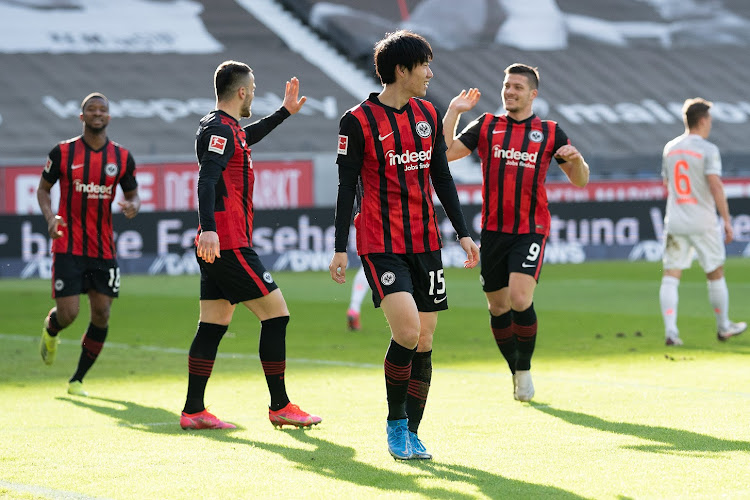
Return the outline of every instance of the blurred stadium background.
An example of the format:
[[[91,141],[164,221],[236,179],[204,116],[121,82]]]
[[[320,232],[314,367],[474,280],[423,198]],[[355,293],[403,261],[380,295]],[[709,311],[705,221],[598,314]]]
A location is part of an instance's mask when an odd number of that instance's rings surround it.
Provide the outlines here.
[[[463,116],[461,127],[483,111],[498,112],[503,68],[516,61],[536,65],[542,74],[536,113],[559,122],[590,163],[592,183],[584,190],[574,189],[554,167],[548,181],[554,223],[546,258],[551,263],[607,259],[658,260],[665,191],[659,178],[662,145],[683,131],[679,108],[686,97],[702,96],[715,102],[712,139],[721,149],[736,238],[728,249],[729,256],[750,255],[750,142],[746,140],[750,105],[745,86],[750,76],[750,2],[739,0],[357,0],[0,0],[0,198],[0,277],[49,277],[50,257],[44,222],[39,215],[35,192],[46,154],[56,142],[80,134],[78,116],[81,97],[96,89],[111,98],[110,138],[130,148],[136,158],[143,210],[133,222],[116,217],[118,256],[123,272],[184,274],[198,271],[191,248],[196,225],[194,137],[198,119],[214,107],[212,76],[217,63],[230,58],[246,62],[255,70],[257,89],[253,109],[255,119],[273,112],[281,103],[285,80],[296,75],[308,100],[302,111],[254,147],[256,217],[255,246],[268,267],[275,270],[325,270],[333,247],[333,211],[336,189],[335,146],[340,115],[379,88],[371,59],[372,45],[387,32],[404,27],[425,35],[434,46],[433,77],[427,97],[443,109],[462,88],[479,87],[484,96],[476,110]],[[477,229],[480,175],[476,158],[451,164],[468,217]],[[445,252],[447,265],[462,263],[460,252],[449,246]]]

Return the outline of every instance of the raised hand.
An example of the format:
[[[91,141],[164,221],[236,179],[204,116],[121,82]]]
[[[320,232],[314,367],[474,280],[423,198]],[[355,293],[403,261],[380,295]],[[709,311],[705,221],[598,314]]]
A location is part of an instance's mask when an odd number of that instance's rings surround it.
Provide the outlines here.
[[[297,77],[293,77],[288,81],[286,82],[285,95],[282,105],[288,110],[290,114],[294,114],[298,112],[306,101],[306,95],[298,99],[299,87],[299,81]]]
[[[481,96],[481,92],[476,88],[470,88],[467,92],[465,89],[452,99],[449,105],[449,109],[452,109],[459,113],[462,113],[471,110],[478,102]]]

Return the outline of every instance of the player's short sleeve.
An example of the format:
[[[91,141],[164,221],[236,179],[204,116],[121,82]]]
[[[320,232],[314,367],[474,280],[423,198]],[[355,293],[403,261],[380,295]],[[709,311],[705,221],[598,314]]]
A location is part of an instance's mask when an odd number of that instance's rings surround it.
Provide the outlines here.
[[[134,159],[129,151],[128,153],[126,163],[125,173],[121,178],[119,183],[124,193],[137,189],[138,184],[136,179],[135,174],[136,167]]]
[[[461,132],[456,139],[461,141],[468,149],[473,151],[477,147],[483,120],[485,116],[484,114],[479,117],[468,124]]]
[[[358,168],[362,165],[364,157],[364,135],[359,121],[353,116],[351,112],[347,112],[340,120],[337,150],[337,158],[336,163],[341,166],[354,166]]]
[[[47,157],[44,168],[42,172],[42,177],[48,182],[52,184],[56,183],[60,176],[60,169],[61,153],[59,143],[50,151]]]
[[[712,174],[720,176],[722,175],[722,166],[720,154],[718,147],[716,145],[709,143],[706,151],[705,166],[705,175],[710,175]]]
[[[553,147],[553,154],[558,151],[559,147],[570,144],[570,141],[567,135],[564,131],[559,125],[560,124],[555,123],[555,141]],[[555,156],[555,158],[558,164],[566,163],[566,160]]]
[[[235,149],[234,138],[231,127],[227,125],[215,125],[204,128],[196,139],[196,148],[199,164],[212,163],[219,165],[223,170],[227,165],[233,154]]]

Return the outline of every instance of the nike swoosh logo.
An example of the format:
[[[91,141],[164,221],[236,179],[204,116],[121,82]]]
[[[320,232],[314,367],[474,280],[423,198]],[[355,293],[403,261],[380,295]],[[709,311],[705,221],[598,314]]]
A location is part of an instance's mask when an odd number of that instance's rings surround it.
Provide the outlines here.
[[[503,130],[493,130],[492,134],[503,134],[507,131]]]
[[[382,141],[387,138],[394,133],[393,130],[392,132],[383,136],[384,135],[379,135],[378,138],[381,142]]]
[[[71,166],[71,170],[75,170],[76,169],[81,168],[85,165],[81,164],[77,164],[79,165],[73,165]]]
[[[434,303],[437,304],[442,302],[446,300],[447,298],[447,296],[445,296],[440,299],[436,298],[434,299]]]
[[[528,264],[525,262],[523,262],[521,267],[528,268],[536,267],[536,264]]]

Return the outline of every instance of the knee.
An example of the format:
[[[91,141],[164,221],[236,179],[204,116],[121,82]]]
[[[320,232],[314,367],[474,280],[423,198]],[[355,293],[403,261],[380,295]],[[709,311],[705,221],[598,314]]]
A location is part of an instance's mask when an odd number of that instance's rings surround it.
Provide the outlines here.
[[[91,322],[96,325],[102,327],[107,327],[110,316],[110,307],[102,308],[92,308],[91,313]]]
[[[57,321],[60,326],[64,328],[68,326],[74,322],[79,312],[80,308],[78,307],[59,307],[59,305],[56,309],[56,315]]]
[[[512,305],[509,294],[507,297],[502,300],[494,299],[496,300],[488,300],[488,309],[491,315],[496,317],[504,314],[510,311]]]
[[[412,349],[417,346],[420,341],[420,329],[418,324],[414,325],[400,325],[396,327],[391,326],[392,335],[395,341],[401,345],[409,349]]]
[[[425,352],[432,350],[433,338],[433,332],[425,333],[427,332],[422,332],[419,337],[418,342],[418,351]]]
[[[524,291],[515,291],[511,292],[510,301],[510,308],[516,311],[523,311],[527,309],[531,306],[533,299],[533,295]]]
[[[511,308],[510,304],[504,304],[500,305],[496,304],[489,304],[488,308],[491,315],[497,317],[509,312]]]

